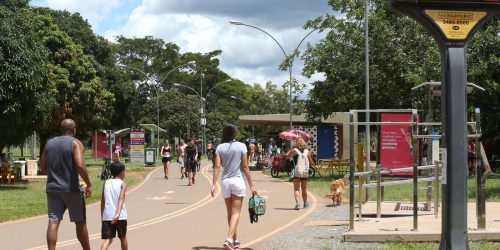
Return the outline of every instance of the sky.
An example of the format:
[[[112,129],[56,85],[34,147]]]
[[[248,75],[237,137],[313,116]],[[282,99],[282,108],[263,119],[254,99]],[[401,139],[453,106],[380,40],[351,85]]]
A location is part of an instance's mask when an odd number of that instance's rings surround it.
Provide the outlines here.
[[[265,30],[277,40],[288,55],[309,31],[302,28],[306,21],[333,12],[325,0],[83,0],[32,0],[30,5],[50,7],[54,9],[78,12],[91,24],[95,32],[111,41],[115,41],[115,36],[137,37],[152,36],[179,45],[182,53],[189,52],[205,53],[215,50],[223,50],[220,58],[221,68],[224,72],[249,84],[257,83],[264,84],[269,81],[281,84],[289,78],[288,72],[280,71],[278,67],[285,56],[277,43],[263,32],[246,26],[229,25],[229,20],[238,20]],[[300,75],[304,63],[296,58],[292,73],[302,84],[325,78],[322,74],[315,74],[310,80]],[[314,44],[326,35],[324,33],[313,32],[300,47],[302,52],[308,43]]]

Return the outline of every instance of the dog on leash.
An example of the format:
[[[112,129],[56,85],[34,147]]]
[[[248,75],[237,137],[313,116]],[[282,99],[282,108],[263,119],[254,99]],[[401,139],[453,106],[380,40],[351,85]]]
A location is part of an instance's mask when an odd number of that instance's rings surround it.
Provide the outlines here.
[[[339,179],[332,181],[330,185],[330,189],[333,203],[334,206],[341,205],[344,193],[346,188],[345,185],[346,181],[343,179]]]

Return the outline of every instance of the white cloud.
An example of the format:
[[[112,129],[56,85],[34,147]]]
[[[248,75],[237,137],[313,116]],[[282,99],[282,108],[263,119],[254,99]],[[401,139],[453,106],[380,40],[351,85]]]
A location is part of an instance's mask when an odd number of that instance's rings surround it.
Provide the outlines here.
[[[48,6],[53,9],[66,10],[73,12],[78,12],[86,19],[87,19],[94,29],[95,30],[99,30],[99,25],[104,21],[110,18],[113,10],[122,6],[123,2],[119,0],[84,0],[86,1],[78,0],[47,0]]]
[[[219,49],[223,51],[220,57],[221,68],[230,75],[251,84],[257,82],[263,84],[269,80],[280,84],[288,79],[288,72],[279,71],[278,67],[284,57],[280,49],[274,41],[264,33],[249,27],[232,25],[227,22],[231,19],[239,19],[266,30],[271,34],[282,44],[286,53],[290,53],[307,32],[301,26],[308,20],[324,14],[330,10],[326,1],[310,0],[272,0],[212,0],[208,1],[192,0],[87,0],[46,0],[49,7],[56,9],[66,9],[73,12],[78,12],[90,22],[96,32],[111,40],[117,35],[123,35],[127,37],[138,37],[151,36],[163,39],[167,42],[172,42],[180,46],[182,52],[199,52],[204,53]],[[299,75],[302,69],[302,63],[296,60],[294,64],[293,75],[302,82],[310,82],[323,78],[318,75],[309,80]],[[314,42],[320,39],[323,35],[312,34],[306,41]],[[102,28],[109,25],[112,20],[122,20],[118,25]],[[134,2],[140,2],[135,8],[128,5]],[[129,8],[127,17],[123,18],[125,8]]]

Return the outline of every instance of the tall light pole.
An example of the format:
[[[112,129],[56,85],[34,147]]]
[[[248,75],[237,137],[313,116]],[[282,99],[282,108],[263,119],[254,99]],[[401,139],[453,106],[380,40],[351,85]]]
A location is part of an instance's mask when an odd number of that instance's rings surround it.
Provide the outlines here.
[[[292,101],[293,103],[292,94],[292,67],[295,56],[293,56],[290,60],[288,64],[289,78],[289,98],[290,96],[289,105],[289,109],[290,115],[289,122],[290,130],[294,129],[293,128],[292,123]],[[258,30],[264,33],[274,40],[278,46],[279,46],[285,57],[285,60],[289,58],[288,54],[285,51],[282,46],[271,34],[264,30],[258,27],[244,23],[240,21],[236,20],[230,20],[229,23],[235,25],[241,25],[253,28]],[[316,28],[315,28],[305,35],[297,46],[294,51],[298,50],[298,49],[302,43],[310,34],[316,30],[318,29]]]
[[[162,82],[165,82],[165,80],[170,74],[176,70],[186,66],[191,66],[196,63],[194,61],[190,61],[186,63],[178,66],[168,71],[163,77],[159,76],[161,82],[151,80],[152,76],[139,69],[132,66],[127,65],[119,63],[117,66],[131,69],[141,73],[142,74],[146,77],[146,82],[154,82],[155,87],[156,91],[156,98],[157,120],[157,150],[159,150],[160,132],[160,125],[159,118],[160,120],[159,103],[159,93],[160,87]]]
[[[370,97],[369,84],[370,78],[369,80],[370,75],[369,70],[369,24],[368,20],[369,14],[369,0],[365,0],[365,39],[365,107],[367,111],[365,115],[366,115],[366,121],[369,122],[370,120],[370,112],[368,111],[370,108]],[[366,170],[371,166],[370,154],[371,150],[370,139],[370,126],[368,123],[365,127],[366,132],[365,138],[366,160]],[[368,191],[367,194],[368,196]]]
[[[193,88],[182,84],[176,83],[172,84],[176,87],[182,87],[187,88],[194,92],[200,99],[200,113],[201,117],[200,120],[200,124],[202,127],[202,138],[203,142],[202,144],[202,148],[203,152],[205,150],[206,140],[206,136],[205,131],[206,127],[205,108],[206,100],[210,95],[211,92],[220,84],[231,81],[233,79],[229,79],[216,83],[207,93],[205,97],[203,97],[202,92],[203,94],[202,84],[202,80],[200,83],[200,92],[198,92]]]

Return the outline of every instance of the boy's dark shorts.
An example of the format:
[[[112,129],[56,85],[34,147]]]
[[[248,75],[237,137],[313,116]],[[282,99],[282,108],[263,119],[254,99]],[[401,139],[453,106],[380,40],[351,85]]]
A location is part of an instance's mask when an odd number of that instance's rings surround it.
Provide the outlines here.
[[[101,238],[104,239],[111,239],[116,237],[116,232],[118,232],[118,238],[122,238],[126,237],[127,229],[127,220],[118,220],[115,224],[111,224],[111,221],[102,221]]]

